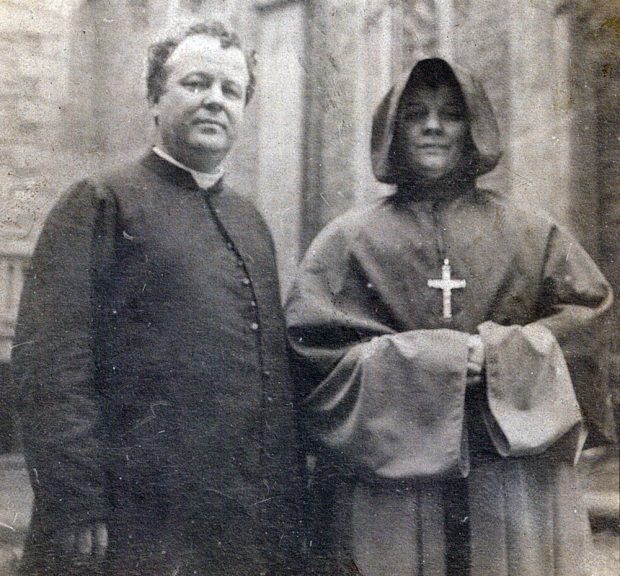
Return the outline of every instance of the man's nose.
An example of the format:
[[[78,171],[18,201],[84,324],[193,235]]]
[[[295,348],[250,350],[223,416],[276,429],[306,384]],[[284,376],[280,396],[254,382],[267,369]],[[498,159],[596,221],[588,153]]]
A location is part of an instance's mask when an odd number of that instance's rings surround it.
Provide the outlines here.
[[[203,98],[203,105],[207,107],[219,107],[223,106],[224,101],[224,97],[223,92],[221,86],[214,81],[206,92]]]
[[[443,131],[443,125],[439,113],[436,111],[430,111],[425,118],[424,126],[424,131],[434,133]]]

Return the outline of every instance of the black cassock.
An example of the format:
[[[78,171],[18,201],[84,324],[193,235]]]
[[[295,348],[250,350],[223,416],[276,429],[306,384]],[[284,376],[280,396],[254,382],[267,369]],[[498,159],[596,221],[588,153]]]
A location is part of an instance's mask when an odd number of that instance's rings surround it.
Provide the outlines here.
[[[219,183],[207,192],[199,189],[190,174],[151,153],[142,161],[103,178],[84,181],[73,187],[52,210],[38,242],[22,298],[13,358],[26,457],[35,495],[35,508],[23,563],[23,574],[61,574],[67,566],[49,550],[50,537],[57,529],[103,520],[109,525],[110,545],[104,573],[117,575],[297,573],[299,470],[285,335],[271,235],[251,203]]]
[[[287,302],[289,339],[297,355],[307,429],[317,442],[319,488],[334,499],[318,532],[318,540],[331,528],[331,541],[318,550],[339,566],[330,573],[360,573],[364,576],[466,576],[564,576],[584,574],[589,531],[574,468],[587,428],[593,441],[600,441],[610,431],[601,339],[601,319],[613,300],[608,284],[576,240],[547,217],[523,211],[493,193],[477,189],[472,179],[462,179],[438,196],[428,197],[423,189],[401,185],[395,194],[337,218],[318,235],[306,254]],[[492,155],[494,122],[479,87],[457,69],[472,121],[472,135],[483,162]],[[406,82],[405,77],[384,100],[375,118],[373,149],[374,170],[383,181],[389,172],[387,154],[396,106]],[[485,346],[485,386],[479,390],[465,391],[469,334],[480,334]],[[456,281],[450,295],[449,311],[439,279]],[[481,172],[495,164],[491,158]]]

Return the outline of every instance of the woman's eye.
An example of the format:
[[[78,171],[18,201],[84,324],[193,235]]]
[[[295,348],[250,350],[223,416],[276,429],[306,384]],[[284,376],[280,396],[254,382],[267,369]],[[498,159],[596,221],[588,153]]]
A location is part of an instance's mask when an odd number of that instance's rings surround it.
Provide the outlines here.
[[[455,109],[453,110],[446,110],[443,112],[443,116],[448,119],[451,120],[461,120],[465,117],[461,110]]]
[[[423,117],[426,113],[426,111],[422,108],[408,108],[405,114],[406,118],[411,119],[418,119]]]

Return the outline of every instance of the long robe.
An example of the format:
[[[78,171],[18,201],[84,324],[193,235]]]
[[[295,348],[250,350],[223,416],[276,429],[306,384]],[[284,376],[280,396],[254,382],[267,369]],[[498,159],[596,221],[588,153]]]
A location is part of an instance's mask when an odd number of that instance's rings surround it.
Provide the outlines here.
[[[583,576],[588,529],[574,468],[587,429],[595,442],[611,434],[599,320],[613,301],[610,287],[578,242],[547,217],[521,211],[494,193],[476,189],[473,178],[460,178],[434,197],[412,183],[400,183],[396,194],[337,218],[318,235],[306,254],[287,300],[289,340],[298,358],[301,404],[318,459],[315,483],[325,501],[316,508],[322,516],[315,544],[326,572],[370,576]],[[453,69],[467,103],[479,173],[492,169],[498,159],[496,126],[480,87],[457,68]],[[380,181],[396,182],[391,149],[397,104],[408,81],[407,76],[391,90],[378,109],[373,128],[373,168]],[[484,381],[479,389],[466,389],[469,334],[480,334],[485,348]],[[452,279],[467,283],[451,292],[452,316],[443,313],[442,291],[428,284],[440,278],[447,259]]]
[[[67,574],[68,565],[53,548],[51,539],[58,529],[104,520],[108,526],[110,542],[105,564],[84,568],[84,573],[127,575],[179,574],[244,575],[298,573],[299,530],[297,508],[300,484],[297,445],[285,335],[272,240],[269,231],[252,204],[220,183],[206,192],[198,188],[190,174],[151,153],[142,160],[111,175],[78,183],[62,198],[50,214],[37,245],[21,302],[13,359],[26,458],[35,495],[34,511],[22,568],[24,574]]]

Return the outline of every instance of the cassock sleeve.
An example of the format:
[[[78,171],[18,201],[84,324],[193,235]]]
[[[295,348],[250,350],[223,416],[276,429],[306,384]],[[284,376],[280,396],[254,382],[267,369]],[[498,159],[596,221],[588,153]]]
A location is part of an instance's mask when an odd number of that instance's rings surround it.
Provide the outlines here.
[[[38,509],[36,513],[51,528],[105,519],[108,514],[104,465],[106,454],[100,439],[101,417],[96,385],[95,344],[93,330],[96,298],[95,277],[101,273],[112,250],[114,209],[112,200],[94,184],[82,183],[77,185],[62,198],[49,215],[36,246],[22,294],[12,360],[16,386],[16,404],[22,427],[24,450]]]
[[[606,348],[604,318],[612,303],[611,289],[591,259],[576,241],[554,225],[549,235],[540,296],[540,320],[525,326],[500,326],[492,322],[483,323],[478,329],[485,346],[487,394],[488,405],[483,407],[483,415],[490,435],[499,453],[505,456],[517,456],[542,453],[564,437],[563,448],[572,457],[578,454],[583,444],[586,429],[591,433],[593,442],[613,438],[613,422],[607,389]]]
[[[302,264],[299,275],[290,292],[287,305],[290,342],[303,369],[299,381],[307,384],[301,391],[301,403],[309,430],[320,443],[354,469],[356,473],[384,479],[406,479],[467,474],[468,470],[464,416],[468,335],[448,329],[409,331],[397,334],[384,323],[377,311],[381,304],[367,299],[368,292],[360,287],[354,257],[348,250],[345,234],[333,228],[325,232],[312,247]]]

